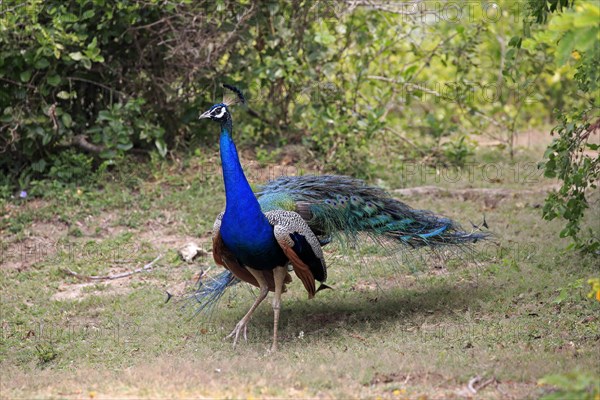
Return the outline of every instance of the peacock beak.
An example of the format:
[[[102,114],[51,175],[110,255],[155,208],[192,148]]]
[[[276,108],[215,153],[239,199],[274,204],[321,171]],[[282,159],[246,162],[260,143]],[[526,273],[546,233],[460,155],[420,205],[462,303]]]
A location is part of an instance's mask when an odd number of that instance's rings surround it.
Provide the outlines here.
[[[211,110],[209,110],[205,112],[199,116],[199,119],[203,119],[210,118],[210,114]]]

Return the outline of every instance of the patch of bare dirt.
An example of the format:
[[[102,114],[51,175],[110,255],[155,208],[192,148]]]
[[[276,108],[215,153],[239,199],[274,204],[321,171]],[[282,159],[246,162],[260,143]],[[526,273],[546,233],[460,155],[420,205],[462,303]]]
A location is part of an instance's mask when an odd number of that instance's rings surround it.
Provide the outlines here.
[[[126,227],[120,226],[116,223],[118,217],[116,213],[110,212],[105,212],[99,215],[90,215],[84,218],[83,221],[76,221],[73,223],[77,228],[81,230],[82,234],[87,237],[93,237],[97,238],[112,237],[120,235],[128,230]]]
[[[551,126],[546,129],[531,129],[520,132],[517,133],[514,140],[515,149],[528,149],[542,153],[556,137],[556,135],[551,135]],[[498,138],[493,138],[489,135],[485,135],[473,136],[472,137],[480,146],[487,147],[491,147],[504,145],[507,144]],[[588,139],[588,143],[600,144],[600,135],[598,135],[596,130],[591,133]],[[597,155],[597,151],[592,151],[585,148],[584,153],[593,157]],[[501,134],[497,136],[502,136]]]
[[[168,232],[170,228],[158,225],[151,225],[137,234],[137,238],[141,241],[145,241],[150,243],[158,250],[164,252],[170,250],[178,250],[188,243],[193,242],[197,244],[201,251],[208,253],[208,252],[212,251],[212,241],[210,237],[206,237],[200,238]]]
[[[132,277],[122,279],[98,282],[72,283],[63,282],[60,285],[57,292],[51,297],[51,300],[62,301],[75,300],[80,301],[90,295],[104,295],[108,296],[125,294],[131,291],[130,285],[133,279]]]
[[[439,382],[444,381],[444,377],[440,374],[436,373],[410,373],[394,372],[387,374],[376,372],[370,382],[370,386],[371,385],[385,384],[395,382],[401,383],[405,385],[410,381],[413,380],[413,382],[420,381],[426,381],[430,379],[434,379]]]
[[[442,188],[435,186],[420,186],[394,190],[391,192],[397,195],[410,197],[414,196],[445,197],[457,198],[463,201],[482,201],[487,209],[495,209],[501,201],[508,199],[514,199],[526,196],[533,196],[547,193],[560,188],[559,184],[553,184],[534,189],[518,189],[496,188],[480,188],[450,189]]]
[[[386,290],[392,288],[398,288],[411,289],[416,287],[418,278],[416,276],[407,274],[397,274],[399,275],[389,276],[385,278],[375,278],[362,280],[358,280],[351,288],[350,290],[364,293],[374,293],[380,290]]]
[[[182,273],[189,270],[196,271],[201,269],[195,264],[189,264],[177,268],[170,271],[171,278],[167,284],[150,276],[152,269],[137,272],[133,272],[134,268],[128,269],[121,267],[112,268],[106,277],[122,274],[127,274],[128,276],[120,277],[113,279],[98,279],[75,282],[65,282],[61,283],[56,293],[50,297],[52,300],[63,301],[80,301],[92,295],[99,296],[110,296],[127,294],[134,290],[133,283],[143,281],[151,284],[177,297],[189,292],[191,287],[197,280],[199,273],[194,276],[191,280],[185,280]],[[157,263],[155,269],[169,268],[169,265],[158,265]]]
[[[548,130],[532,129],[520,132],[517,133],[515,139],[515,147],[519,148],[537,149],[547,147],[552,142],[553,138],[550,134],[550,127]],[[491,137],[491,135],[479,135],[472,138],[477,141],[480,146],[496,146],[504,144],[499,140]]]
[[[473,377],[462,385],[456,385],[452,379],[438,373],[413,371],[399,372],[384,373],[376,372],[370,382],[364,386],[376,387],[389,385],[407,389],[396,389],[391,394],[395,397],[406,394],[408,389],[419,392],[418,388],[428,388],[427,392],[431,397],[424,395],[418,398],[435,399],[469,399],[482,397],[496,399],[515,399],[535,397],[535,394],[539,394],[540,389],[536,382],[499,381],[493,377]],[[430,392],[433,387],[434,391]]]
[[[146,241],[156,252],[156,257],[160,254],[164,255],[170,250],[176,251],[189,242],[196,242],[200,248],[200,256],[195,259],[193,264],[189,264],[173,269],[173,287],[166,288],[164,282],[155,282],[171,293],[178,294],[185,292],[190,284],[181,277],[185,270],[200,270],[199,266],[212,261],[212,244],[210,238],[200,238],[177,234],[172,223],[162,224],[149,220],[142,229],[136,230],[116,225],[118,214],[107,212],[99,215],[91,216],[73,222],[72,226],[77,227],[82,233],[81,237],[70,237],[68,224],[58,221],[43,222],[35,221],[20,234],[23,240],[15,235],[9,236],[0,243],[0,267],[22,271],[35,265],[53,259],[60,250],[73,252],[73,257],[98,256],[96,247],[88,249],[85,244],[91,238],[101,241],[128,232],[134,235],[132,245],[121,251],[117,255],[107,252],[106,259],[102,261],[108,263],[108,272],[104,275],[111,276],[132,271],[143,266],[136,259],[136,253]],[[148,281],[153,279],[147,270],[121,278],[87,281],[80,279],[65,279],[51,299],[61,301],[79,301],[91,295],[111,296],[124,294],[130,292],[132,283],[142,280]],[[43,201],[33,200],[24,206],[28,209],[44,207]],[[164,257],[152,269],[169,268],[168,263]]]
[[[58,222],[34,222],[25,232],[26,237],[22,240],[16,240],[15,237],[9,237],[5,243],[0,243],[0,265],[4,268],[9,269],[24,270],[56,254],[59,240],[67,234],[68,228],[66,224]]]

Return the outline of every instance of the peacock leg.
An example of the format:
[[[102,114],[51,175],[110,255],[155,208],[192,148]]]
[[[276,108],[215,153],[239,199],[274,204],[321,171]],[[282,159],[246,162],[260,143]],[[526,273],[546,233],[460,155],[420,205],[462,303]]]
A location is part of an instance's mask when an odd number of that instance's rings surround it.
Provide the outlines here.
[[[243,332],[244,339],[247,340],[247,325],[252,315],[255,310],[259,305],[266,297],[269,291],[267,282],[264,276],[262,271],[246,267],[249,272],[254,276],[259,284],[260,290],[259,294],[252,306],[243,318],[239,321],[234,329],[226,338],[234,337],[233,345],[234,349],[236,346],[239,338],[239,334]]]
[[[281,297],[283,290],[284,282],[288,272],[286,267],[282,266],[283,267],[276,267],[273,271],[275,287],[275,291],[272,305],[274,313],[274,322],[273,341],[271,349],[271,353],[277,351],[278,325],[280,313],[281,305]]]

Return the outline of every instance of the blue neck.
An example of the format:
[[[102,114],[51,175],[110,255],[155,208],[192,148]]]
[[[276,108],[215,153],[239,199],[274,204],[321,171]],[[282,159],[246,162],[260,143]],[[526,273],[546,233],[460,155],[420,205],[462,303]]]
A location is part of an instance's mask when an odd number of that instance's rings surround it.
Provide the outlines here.
[[[221,237],[228,249],[232,251],[241,264],[260,269],[270,269],[287,263],[287,259],[274,238],[273,229],[266,217],[262,212],[259,204],[243,172],[235,145],[231,137],[232,125],[230,118],[221,123],[220,152],[226,195],[226,207],[220,230]]]
[[[231,136],[232,124],[229,118],[221,124],[220,147],[220,152],[226,195],[226,213],[229,217],[233,217],[240,221],[257,220],[261,221],[266,219],[262,213],[258,202],[244,174],[238,155],[236,147]]]

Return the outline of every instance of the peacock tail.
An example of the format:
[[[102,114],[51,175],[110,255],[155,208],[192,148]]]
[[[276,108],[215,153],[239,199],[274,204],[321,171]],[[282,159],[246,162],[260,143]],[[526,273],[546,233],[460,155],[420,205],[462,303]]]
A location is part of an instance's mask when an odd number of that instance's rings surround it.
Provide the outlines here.
[[[426,246],[457,245],[472,243],[488,237],[488,233],[479,231],[466,232],[455,222],[450,219],[436,215],[430,211],[414,209],[390,196],[382,189],[368,185],[363,181],[349,177],[333,175],[282,177],[264,185],[258,194],[262,212],[277,209],[283,209],[297,212],[306,220],[313,231],[320,237],[334,237],[347,240],[356,240],[360,234],[365,234],[377,240],[388,240],[414,248]]]
[[[197,285],[194,291],[186,298],[194,304],[194,312],[192,317],[206,311],[210,311],[214,308],[228,288],[235,285],[241,281],[228,270],[225,270],[217,275],[206,280],[200,279],[198,280]],[[185,303],[182,308],[186,307]]]

